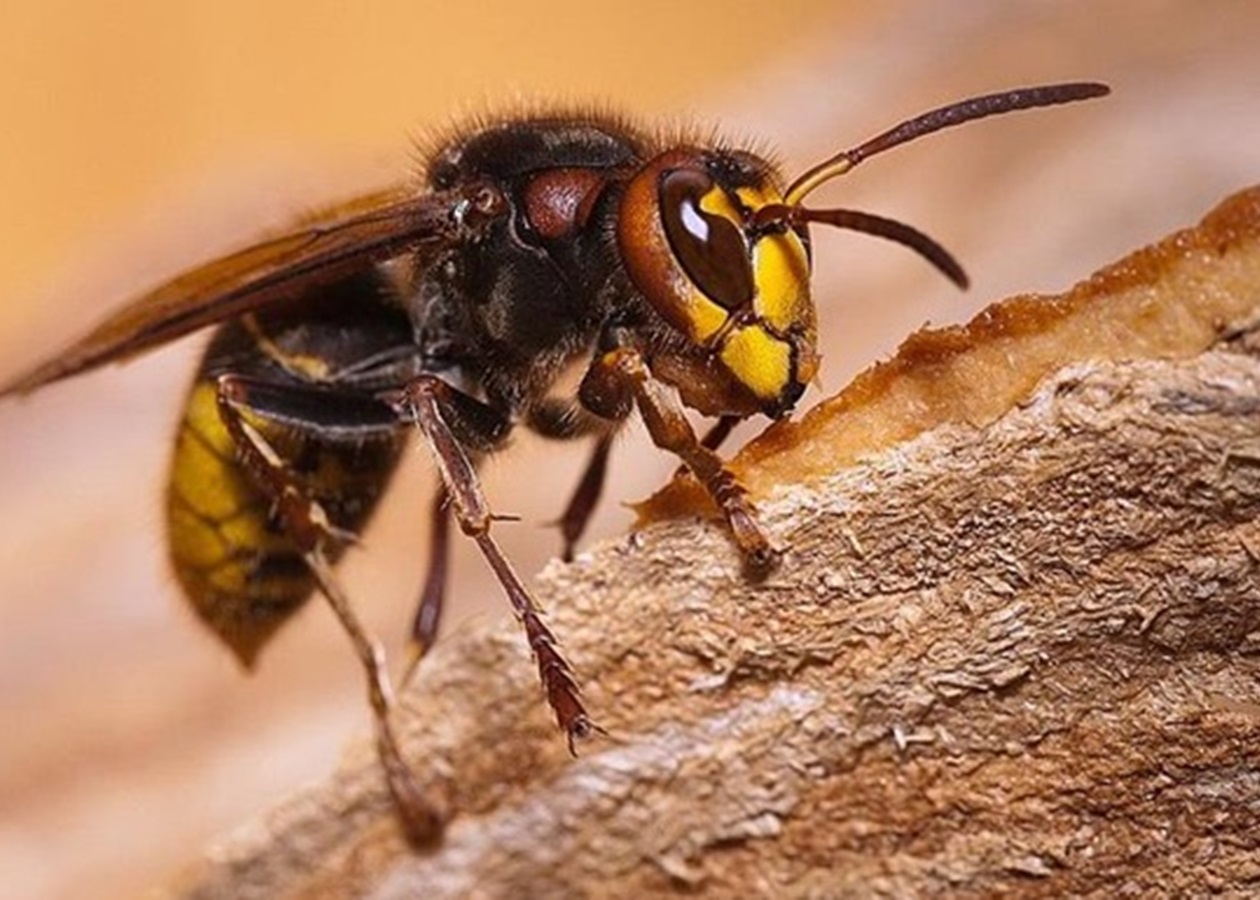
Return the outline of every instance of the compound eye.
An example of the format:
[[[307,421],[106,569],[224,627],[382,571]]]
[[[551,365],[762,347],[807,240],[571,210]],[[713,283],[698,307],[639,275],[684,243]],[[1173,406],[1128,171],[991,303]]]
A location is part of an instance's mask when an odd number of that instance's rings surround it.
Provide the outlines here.
[[[723,189],[705,172],[695,169],[679,169],[665,173],[660,183],[659,195],[661,216],[667,238],[673,253],[692,282],[711,300],[727,310],[734,311],[752,302],[755,290],[748,246],[738,221],[740,214]]]

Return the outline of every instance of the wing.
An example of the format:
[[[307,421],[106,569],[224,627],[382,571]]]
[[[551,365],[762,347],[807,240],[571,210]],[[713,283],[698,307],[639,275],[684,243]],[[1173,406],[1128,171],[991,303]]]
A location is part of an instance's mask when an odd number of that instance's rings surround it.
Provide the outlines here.
[[[408,197],[398,190],[364,196],[306,220],[291,231],[182,274],[124,306],[59,355],[0,386],[0,396],[28,393],[46,384],[133,357],[193,331],[296,296],[309,288],[325,284],[406,252],[447,245],[467,238],[503,210],[502,196],[490,185],[474,184],[448,191]]]

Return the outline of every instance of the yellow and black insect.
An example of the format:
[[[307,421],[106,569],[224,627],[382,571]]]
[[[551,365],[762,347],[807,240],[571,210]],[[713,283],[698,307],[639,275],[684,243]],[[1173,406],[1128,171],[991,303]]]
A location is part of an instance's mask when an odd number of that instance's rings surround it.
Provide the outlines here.
[[[802,202],[820,185],[876,154],[934,131],[989,115],[1098,97],[1109,90],[1101,84],[1075,83],[1021,89],[969,99],[913,118],[816,166],[786,186],[767,160],[738,148],[657,139],[609,116],[569,115],[509,118],[452,140],[429,159],[424,191],[371,195],[176,278],[124,307],[63,353],[0,388],[8,396],[135,356],[207,326],[218,326],[193,382],[176,442],[167,503],[169,545],[176,576],[200,616],[247,666],[279,627],[317,590],[328,599],[350,635],[367,672],[382,762],[410,835],[431,838],[442,825],[403,762],[389,722],[389,683],[377,644],[363,631],[330,569],[387,488],[407,433],[417,429],[429,446],[443,483],[433,510],[432,558],[412,633],[418,656],[435,638],[442,608],[450,517],[477,543],[506,592],[533,651],[549,704],[571,743],[593,729],[570,668],[522,583],[491,537],[493,515],[478,484],[477,460],[501,447],[517,424],[555,439],[592,438],[593,458],[561,521],[568,557],[599,497],[612,434],[637,410],[655,444],[679,456],[720,508],[751,574],[769,571],[778,556],[744,494],[715,451],[734,423],[758,414],[779,418],[791,411],[818,367],[808,225],[822,223],[893,239],[918,252],[961,287],[967,279],[954,259],[931,239],[904,224],[852,210],[806,208]],[[702,440],[684,417],[684,407],[718,420]],[[577,389],[562,393],[560,374],[576,364],[585,370]]]

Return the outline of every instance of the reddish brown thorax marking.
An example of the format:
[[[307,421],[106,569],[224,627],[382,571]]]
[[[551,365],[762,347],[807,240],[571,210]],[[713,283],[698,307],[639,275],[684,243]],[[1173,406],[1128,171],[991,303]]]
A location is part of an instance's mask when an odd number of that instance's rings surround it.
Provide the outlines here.
[[[586,222],[605,182],[605,178],[594,170],[582,168],[558,168],[541,172],[527,184],[523,193],[524,205],[527,219],[539,234],[547,238],[562,238],[580,229]]]

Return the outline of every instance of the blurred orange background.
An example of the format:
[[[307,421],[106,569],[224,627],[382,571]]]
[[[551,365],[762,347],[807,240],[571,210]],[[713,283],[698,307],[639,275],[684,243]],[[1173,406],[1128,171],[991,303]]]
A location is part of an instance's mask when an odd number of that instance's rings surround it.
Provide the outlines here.
[[[906,219],[954,249],[974,278],[965,298],[905,250],[853,235],[816,236],[817,292],[825,344],[823,390],[830,392],[925,321],[958,321],[989,301],[1018,290],[1058,290],[1126,251],[1196,219],[1224,194],[1259,179],[1260,9],[1244,0],[1212,4],[1110,1],[948,4],[785,2],[491,3],[224,3],[10,3],[0,35],[1,199],[0,375],[11,374],[68,341],[125,297],[313,206],[412,176],[415,138],[471,113],[535,99],[605,102],[649,121],[717,123],[725,134],[775,148],[791,173],[908,116],[952,99],[1027,83],[1098,78],[1117,91],[1101,102],[969,126],[874,161],[818,199]],[[194,339],[127,368],[94,374],[0,408],[0,715],[0,882],[12,897],[124,896],[164,882],[220,834],[327,770],[368,721],[358,666],[332,619],[317,601],[277,641],[248,680],[185,612],[166,572],[159,508],[171,432],[197,347]],[[397,658],[422,568],[430,469],[418,451],[344,576],[365,617]],[[555,532],[539,526],[556,516],[583,460],[583,452],[523,438],[486,472],[492,503],[525,519],[499,533],[523,572],[537,570],[559,546]],[[638,430],[621,445],[597,536],[616,536],[630,521],[619,505],[657,487],[676,464],[648,447]],[[460,547],[449,628],[471,615],[503,615],[506,606],[478,558]]]

